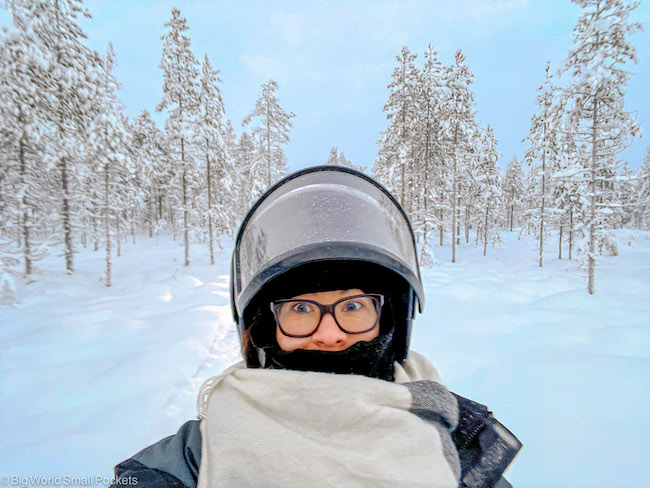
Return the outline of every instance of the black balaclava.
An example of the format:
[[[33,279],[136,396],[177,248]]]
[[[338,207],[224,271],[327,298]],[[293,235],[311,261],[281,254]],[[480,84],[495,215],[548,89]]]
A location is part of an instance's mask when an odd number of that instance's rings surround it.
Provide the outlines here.
[[[395,331],[395,307],[393,301],[398,294],[394,292],[396,284],[403,280],[391,272],[375,264],[358,261],[323,261],[303,265],[287,272],[269,283],[251,306],[252,314],[250,318],[252,342],[255,347],[263,352],[261,367],[272,369],[285,369],[343,374],[357,374],[393,382],[395,353],[393,345],[393,339]],[[302,294],[346,289],[360,289],[365,293],[379,293],[385,296],[385,302],[381,312],[379,336],[371,341],[361,341],[342,351],[320,351],[304,350],[284,351],[277,344],[275,337],[276,324],[270,309],[270,301],[288,298]]]

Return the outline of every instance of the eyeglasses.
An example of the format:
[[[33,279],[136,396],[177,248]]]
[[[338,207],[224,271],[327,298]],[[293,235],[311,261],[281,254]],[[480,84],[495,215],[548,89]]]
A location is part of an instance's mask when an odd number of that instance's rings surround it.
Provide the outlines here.
[[[338,327],[347,334],[362,334],[375,328],[379,322],[381,309],[384,303],[384,296],[379,294],[361,294],[343,298],[329,305],[324,305],[312,300],[302,299],[291,299],[277,300],[270,303],[270,308],[274,315],[277,325],[285,336],[297,338],[309,337],[315,333],[320,325],[324,314],[331,313]]]

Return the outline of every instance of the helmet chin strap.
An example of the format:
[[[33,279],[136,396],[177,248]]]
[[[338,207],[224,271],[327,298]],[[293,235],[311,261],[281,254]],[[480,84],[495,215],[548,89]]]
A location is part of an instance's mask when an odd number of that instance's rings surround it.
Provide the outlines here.
[[[356,374],[389,381],[394,381],[394,352],[392,346],[394,328],[370,341],[361,341],[342,351],[333,352],[329,351],[301,350],[285,351],[281,349],[277,345],[264,349],[265,355],[264,368],[269,369],[283,369],[343,374]]]

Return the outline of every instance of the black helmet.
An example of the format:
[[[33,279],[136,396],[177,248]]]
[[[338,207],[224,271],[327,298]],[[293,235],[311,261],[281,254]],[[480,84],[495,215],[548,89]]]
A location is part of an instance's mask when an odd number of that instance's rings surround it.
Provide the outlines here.
[[[280,282],[285,287],[303,269],[321,269],[320,275],[337,274],[346,268],[354,274],[364,273],[366,284],[376,277],[387,283],[384,289],[392,289],[392,319],[395,323],[393,339],[395,359],[401,362],[406,356],[409,344],[411,325],[417,303],[420,313],[423,308],[424,296],[418,263],[414,235],[408,218],[395,198],[379,183],[362,173],[348,168],[333,166],[315,166],[289,175],[270,188],[253,206],[243,221],[236,238],[231,269],[231,303],[234,318],[242,338],[251,323],[252,309],[269,309],[256,303],[273,296],[271,292]],[[326,276],[323,283],[332,282]]]

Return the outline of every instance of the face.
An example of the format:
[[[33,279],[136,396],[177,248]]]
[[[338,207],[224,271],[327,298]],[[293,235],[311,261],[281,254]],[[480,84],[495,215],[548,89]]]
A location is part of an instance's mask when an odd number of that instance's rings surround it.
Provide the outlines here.
[[[342,351],[359,342],[372,340],[379,335],[379,325],[367,332],[360,334],[348,334],[339,328],[332,314],[328,313],[322,316],[320,325],[313,335],[303,338],[286,337],[276,325],[276,337],[279,347],[286,352],[298,349],[328,351]],[[331,304],[343,298],[365,293],[359,289],[352,289],[302,294],[291,298],[294,299],[304,299],[316,301],[324,305]]]

